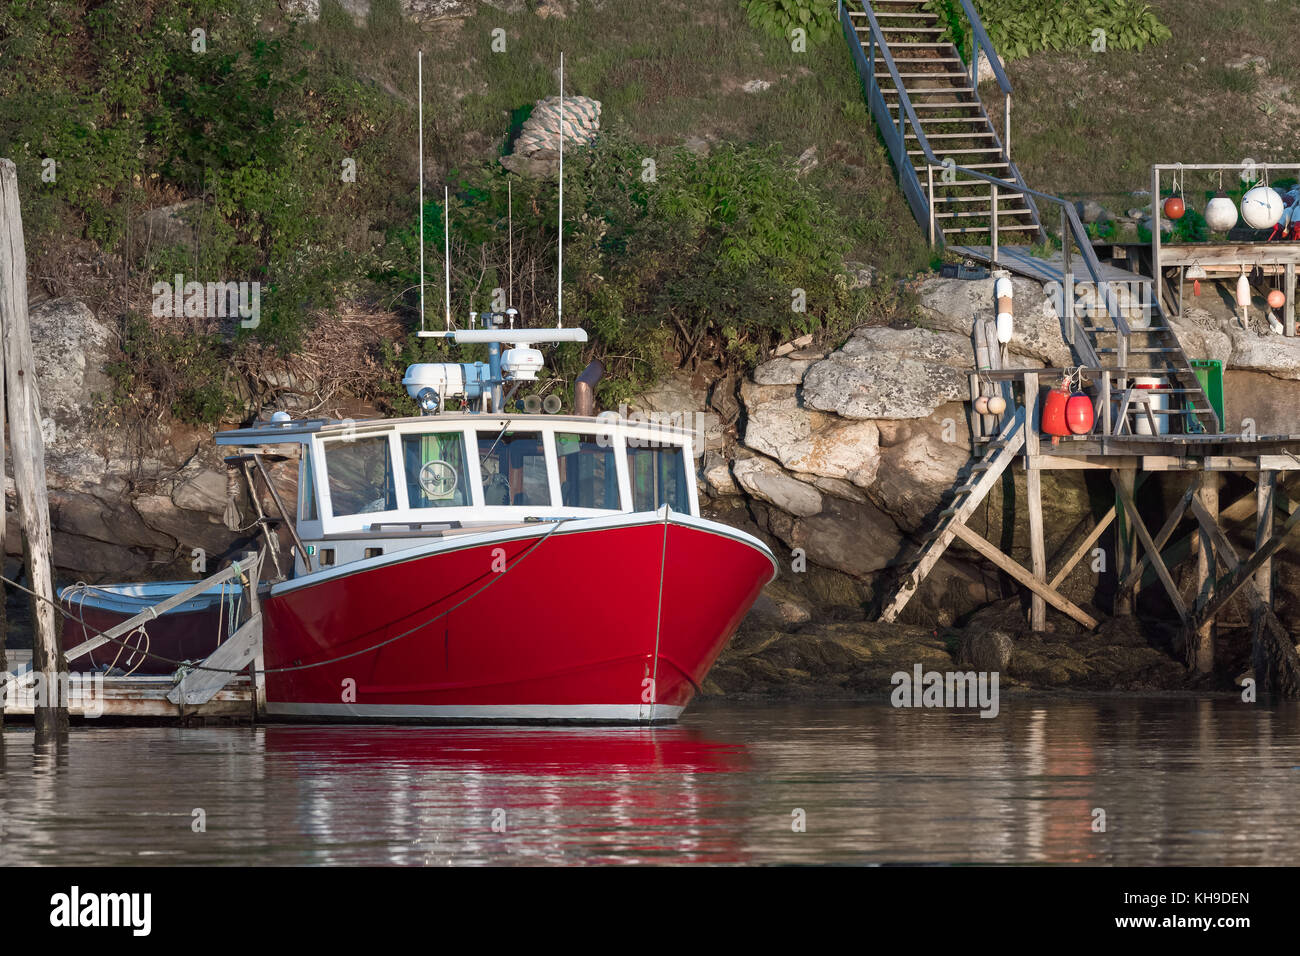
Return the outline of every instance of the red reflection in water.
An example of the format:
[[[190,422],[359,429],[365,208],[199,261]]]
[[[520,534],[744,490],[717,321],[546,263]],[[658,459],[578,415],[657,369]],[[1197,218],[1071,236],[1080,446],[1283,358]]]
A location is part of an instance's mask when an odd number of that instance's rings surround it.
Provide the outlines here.
[[[364,811],[367,826],[411,827],[412,806],[424,829],[439,830],[439,849],[491,861],[645,862],[745,862],[742,821],[734,812],[735,784],[725,776],[745,773],[753,765],[744,744],[719,741],[688,728],[595,728],[553,727],[519,728],[291,727],[271,726],[265,729],[265,751],[278,767],[287,763],[309,786],[331,781],[330,817],[347,827],[346,819]],[[491,830],[492,812],[501,807],[509,814],[509,847]]]

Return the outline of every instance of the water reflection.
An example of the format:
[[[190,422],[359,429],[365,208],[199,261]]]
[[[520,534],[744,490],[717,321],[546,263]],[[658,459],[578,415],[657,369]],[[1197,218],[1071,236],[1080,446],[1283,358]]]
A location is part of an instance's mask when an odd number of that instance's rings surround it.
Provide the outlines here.
[[[1100,864],[1291,864],[1300,849],[1300,827],[1289,804],[1300,774],[1300,709],[1215,700],[1105,698],[1074,701],[1005,700],[998,719],[942,710],[895,710],[885,705],[703,704],[679,727],[646,729],[337,727],[181,728],[82,727],[58,755],[32,753],[30,730],[7,728],[0,780],[0,863],[357,863],[438,864],[618,862],[756,863],[777,862],[1034,862]],[[806,815],[806,833],[791,827],[796,810]]]

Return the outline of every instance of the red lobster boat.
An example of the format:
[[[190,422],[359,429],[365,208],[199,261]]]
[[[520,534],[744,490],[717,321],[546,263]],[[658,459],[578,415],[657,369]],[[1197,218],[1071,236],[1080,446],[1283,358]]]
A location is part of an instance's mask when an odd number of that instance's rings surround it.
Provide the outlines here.
[[[411,365],[403,382],[425,411],[421,417],[357,422],[295,421],[278,412],[270,422],[217,434],[217,444],[239,449],[227,462],[252,478],[268,460],[297,460],[299,494],[280,517],[293,542],[293,568],[259,587],[262,623],[259,693],[267,716],[345,720],[658,722],[676,719],[699,688],[716,657],[777,567],[769,548],[751,535],[699,516],[691,430],[593,413],[596,363],[578,381],[574,415],[507,412],[504,388],[531,379],[542,362],[533,342],[586,339],[581,329],[517,330],[500,328],[508,316],[484,314],[481,329],[445,333],[459,343],[488,342],[490,363]],[[94,604],[99,628],[133,614],[85,590],[77,595],[83,610]],[[203,595],[210,600],[199,628],[220,627],[221,595]],[[65,644],[82,640],[81,625],[72,620]],[[173,657],[164,641],[154,642],[157,657]],[[465,405],[455,414],[445,410],[449,398]]]

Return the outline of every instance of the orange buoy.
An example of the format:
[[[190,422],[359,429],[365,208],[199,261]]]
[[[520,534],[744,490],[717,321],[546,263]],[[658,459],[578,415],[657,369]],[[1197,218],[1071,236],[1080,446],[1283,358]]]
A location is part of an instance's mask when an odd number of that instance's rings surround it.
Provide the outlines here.
[[[1167,218],[1174,220],[1180,219],[1184,216],[1186,209],[1184,201],[1180,196],[1170,196],[1164,203],[1164,212]]]
[[[1043,405],[1041,416],[1041,429],[1045,434],[1056,437],[1063,437],[1072,434],[1066,420],[1066,408],[1070,394],[1054,387],[1048,393]]]
[[[1201,289],[1200,280],[1196,279],[1194,282],[1194,296],[1199,297],[1201,293]]]
[[[1065,418],[1067,427],[1072,434],[1078,435],[1090,432],[1093,428],[1095,420],[1095,415],[1092,402],[1087,395],[1081,392],[1074,392],[1067,400],[1065,410]]]
[[[1282,308],[1285,304],[1286,300],[1285,294],[1280,290],[1274,289],[1269,293],[1267,301],[1270,307],[1274,309]]]

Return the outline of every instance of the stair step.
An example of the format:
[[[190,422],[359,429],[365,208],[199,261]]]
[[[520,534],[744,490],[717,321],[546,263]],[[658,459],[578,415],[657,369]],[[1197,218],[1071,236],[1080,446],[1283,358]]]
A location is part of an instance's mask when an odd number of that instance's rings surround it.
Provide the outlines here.
[[[991,131],[984,131],[974,130],[972,131],[945,133],[926,133],[927,139],[972,139],[997,140],[996,134]],[[912,140],[919,140],[919,135],[915,133],[906,133],[904,138]]]
[[[900,72],[899,77],[903,79],[933,79],[964,80],[968,79],[967,74],[963,73],[913,72]],[[874,73],[876,79],[887,79],[892,78],[892,74],[887,71]],[[934,92],[952,92],[948,87]]]
[[[921,118],[922,125],[952,123],[952,124],[969,123],[981,123],[988,124],[991,131],[992,127],[987,117],[981,116],[971,117],[967,116],[959,117],[949,117],[936,116]]]
[[[940,34],[945,33],[948,28],[932,27],[914,27],[910,26],[902,27],[891,27],[881,26],[882,33],[908,33],[921,34],[925,33]]]
[[[905,62],[910,63],[931,63],[935,64],[944,63],[965,63],[958,57],[902,57],[894,56],[895,63]],[[896,45],[890,45],[892,49]],[[964,72],[960,75],[965,76]]]
[[[1036,227],[1031,224],[1019,223],[1011,223],[1007,224],[999,223],[998,232],[1031,232],[1036,231]],[[991,227],[986,226],[978,227],[945,228],[941,230],[945,235],[952,234],[986,233],[991,231]]]
[[[1158,347],[1156,348],[1128,348],[1127,353],[1131,355],[1136,354],[1174,353],[1181,352],[1181,349],[1170,347]],[[1119,348],[1099,348],[1095,350],[1100,354],[1110,354],[1119,352]]]
[[[969,203],[978,202],[987,204],[991,198],[987,195],[977,196],[947,197],[936,197],[935,206],[941,206],[947,204]],[[1014,201],[1022,194],[1008,191],[999,191],[999,203]],[[1000,204],[999,206],[1000,211],[1005,211]]]
[[[950,41],[899,41],[888,44],[891,49],[932,48],[949,48],[953,46]]]
[[[1000,145],[995,147],[988,147],[968,148],[962,147],[949,149],[948,152],[955,154],[977,154],[1000,153],[1003,151]],[[924,156],[925,152],[922,150],[908,150],[908,156]]]
[[[988,218],[989,210],[975,210],[947,213],[934,213],[934,218],[939,219],[974,218],[979,217]],[[1006,215],[1027,215],[1032,211],[1027,207],[1006,209],[999,207],[999,217]],[[1141,351],[1130,348],[1130,352]]]

